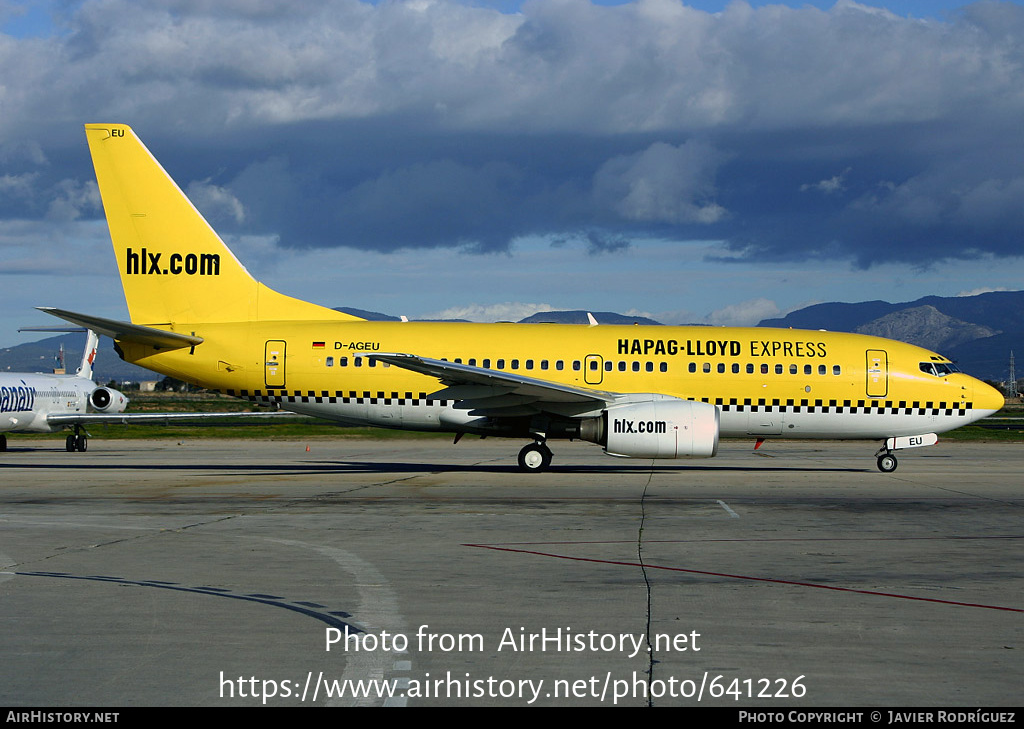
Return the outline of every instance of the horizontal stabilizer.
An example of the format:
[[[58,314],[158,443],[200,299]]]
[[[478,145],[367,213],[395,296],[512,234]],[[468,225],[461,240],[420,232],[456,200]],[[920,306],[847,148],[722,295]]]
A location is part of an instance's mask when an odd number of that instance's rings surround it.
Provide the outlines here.
[[[50,327],[21,327],[17,330],[20,332],[41,332],[64,333],[79,333],[87,331],[86,327],[78,326],[70,327],[52,326]]]
[[[162,349],[179,349],[203,343],[203,338],[192,335],[186,335],[120,321],[93,316],[50,307],[37,307],[39,310],[74,324],[82,326],[121,342],[127,342],[147,345]]]

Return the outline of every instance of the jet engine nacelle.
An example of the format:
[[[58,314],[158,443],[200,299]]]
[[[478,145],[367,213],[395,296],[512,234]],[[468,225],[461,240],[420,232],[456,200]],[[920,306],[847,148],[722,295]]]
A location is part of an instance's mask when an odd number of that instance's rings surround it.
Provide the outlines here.
[[[89,403],[94,410],[98,412],[120,413],[124,411],[128,405],[129,399],[122,393],[112,388],[106,387],[98,387],[89,395]]]
[[[652,394],[650,401],[629,403],[609,408],[599,417],[590,419],[581,424],[580,437],[603,446],[608,455],[641,458],[703,458],[716,456],[719,438],[719,411],[715,406],[707,403],[660,397]]]

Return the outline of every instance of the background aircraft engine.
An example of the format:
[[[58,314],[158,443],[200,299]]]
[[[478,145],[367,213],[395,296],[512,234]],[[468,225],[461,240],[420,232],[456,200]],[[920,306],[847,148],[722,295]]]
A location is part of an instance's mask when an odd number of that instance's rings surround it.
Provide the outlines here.
[[[610,408],[599,417],[581,423],[580,437],[603,446],[608,455],[641,458],[697,458],[716,456],[719,437],[719,413],[716,407],[707,403],[665,398],[627,404]]]
[[[113,388],[103,387],[99,387],[92,392],[89,398],[89,402],[93,409],[99,412],[119,413],[124,411],[129,401],[126,396]]]

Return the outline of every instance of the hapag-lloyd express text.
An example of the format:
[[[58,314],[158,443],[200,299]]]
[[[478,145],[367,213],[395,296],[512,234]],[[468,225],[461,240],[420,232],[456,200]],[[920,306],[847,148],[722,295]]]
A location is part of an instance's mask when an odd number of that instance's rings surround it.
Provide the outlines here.
[[[683,340],[669,339],[617,339],[617,354],[622,355],[682,355],[694,357],[779,357],[818,358],[827,356],[827,348],[824,342],[761,340],[750,340],[744,343],[738,340],[692,339]]]

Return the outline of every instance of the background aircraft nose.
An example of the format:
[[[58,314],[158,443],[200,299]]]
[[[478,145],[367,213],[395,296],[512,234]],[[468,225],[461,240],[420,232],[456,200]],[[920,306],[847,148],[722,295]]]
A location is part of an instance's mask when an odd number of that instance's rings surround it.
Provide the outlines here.
[[[977,410],[988,410],[997,411],[1005,405],[1005,399],[1001,392],[981,381],[976,381],[974,388],[974,408]]]

